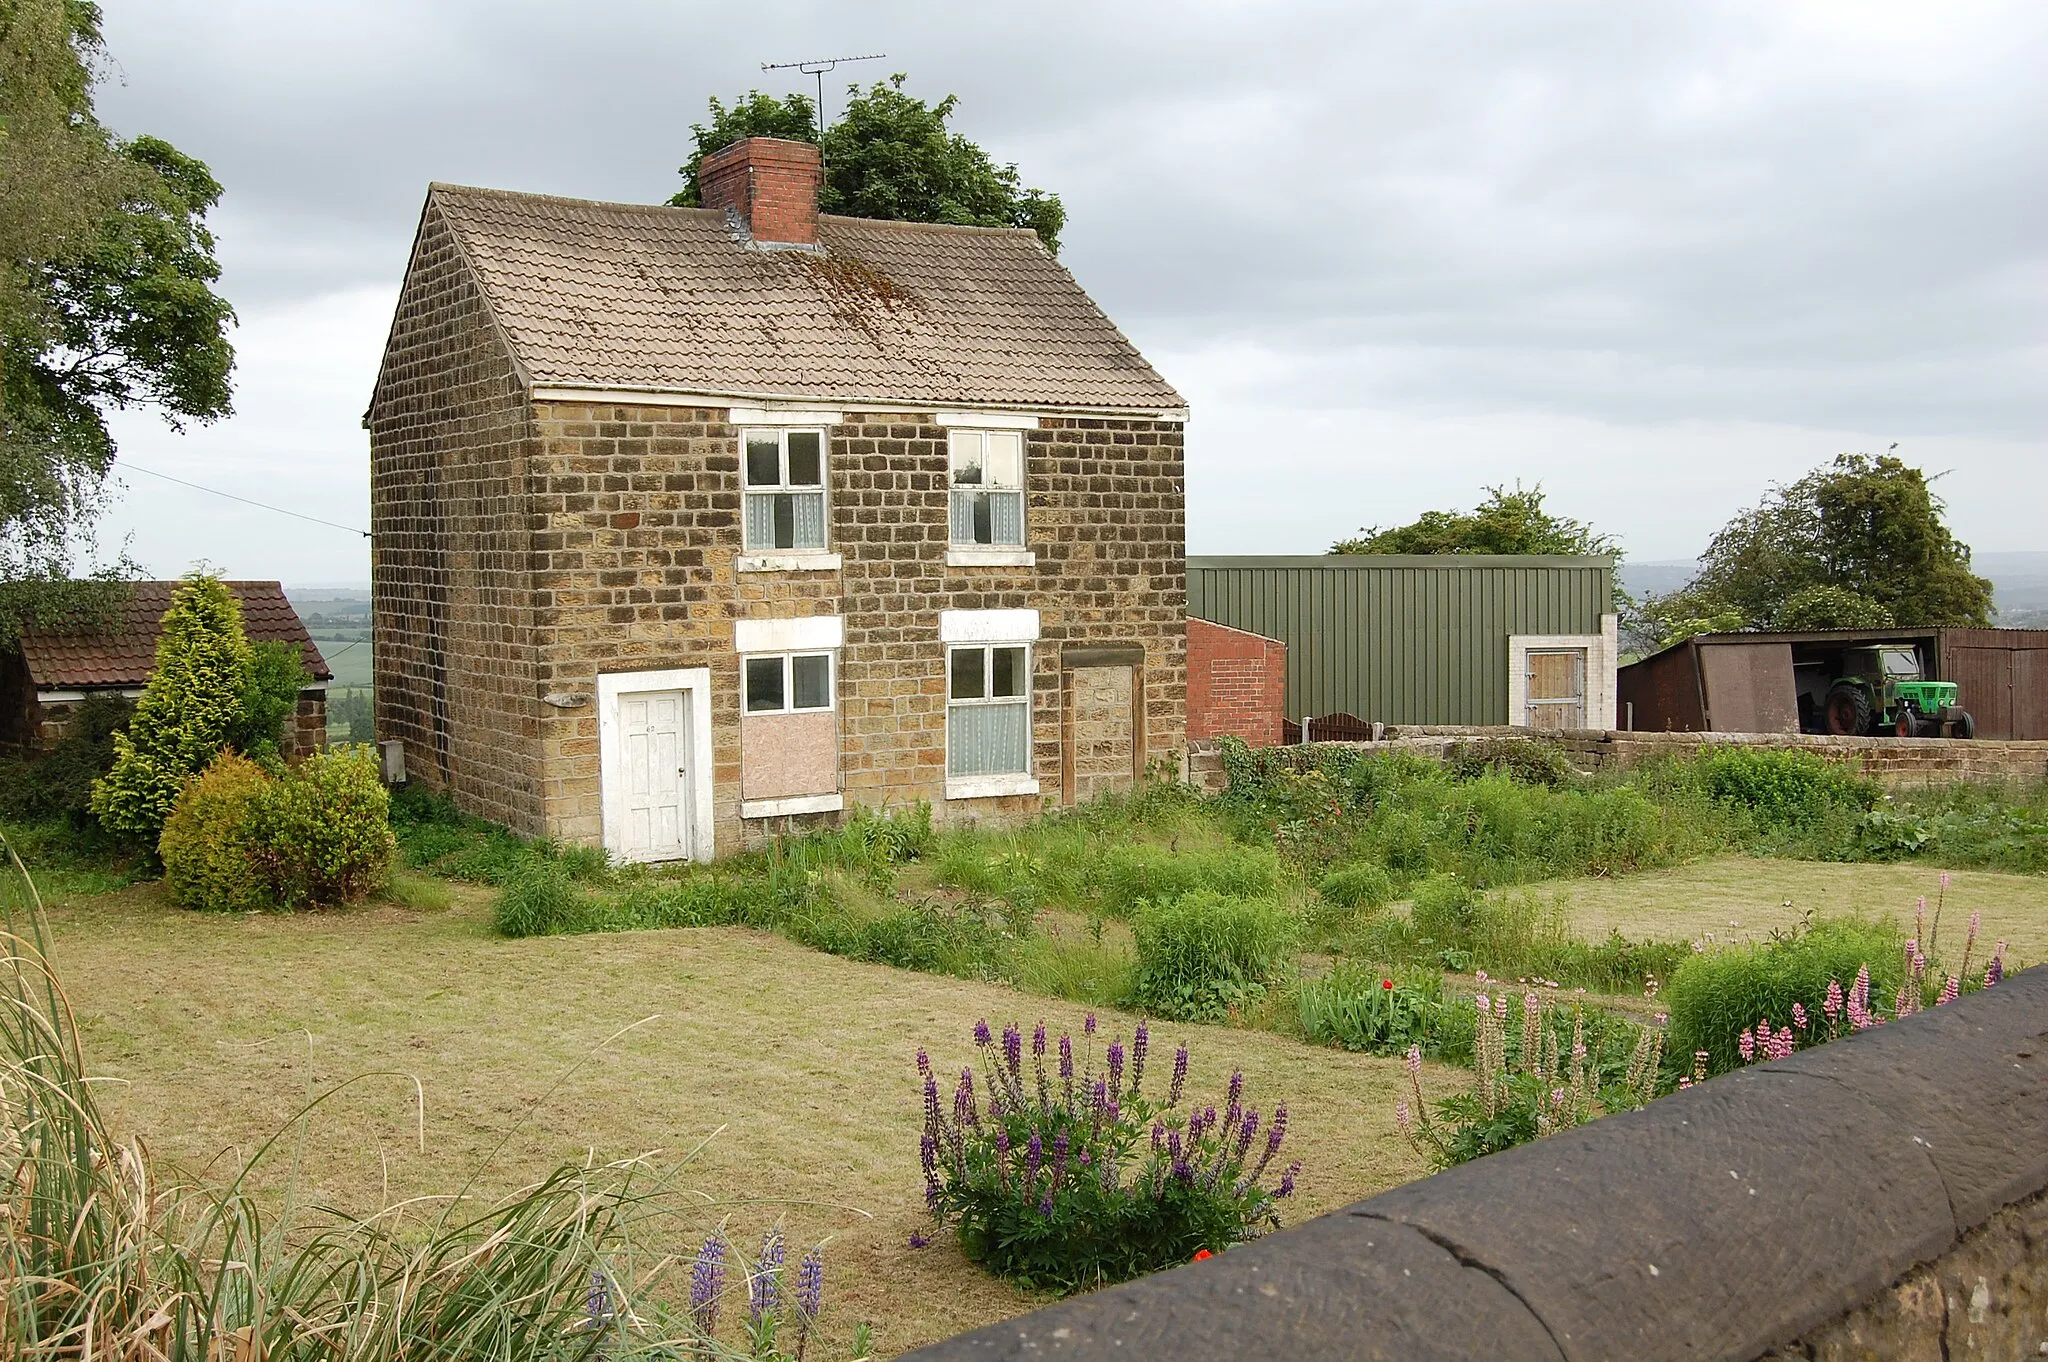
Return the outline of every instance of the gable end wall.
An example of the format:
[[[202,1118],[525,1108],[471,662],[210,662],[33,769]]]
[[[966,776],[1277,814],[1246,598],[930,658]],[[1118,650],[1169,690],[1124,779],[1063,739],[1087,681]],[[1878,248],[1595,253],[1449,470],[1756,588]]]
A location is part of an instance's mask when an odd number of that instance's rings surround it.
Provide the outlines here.
[[[404,741],[408,778],[451,793],[470,811],[531,834],[543,830],[537,674],[526,476],[535,430],[517,369],[441,211],[429,202],[402,292],[369,420],[372,465],[373,597],[377,733]]]

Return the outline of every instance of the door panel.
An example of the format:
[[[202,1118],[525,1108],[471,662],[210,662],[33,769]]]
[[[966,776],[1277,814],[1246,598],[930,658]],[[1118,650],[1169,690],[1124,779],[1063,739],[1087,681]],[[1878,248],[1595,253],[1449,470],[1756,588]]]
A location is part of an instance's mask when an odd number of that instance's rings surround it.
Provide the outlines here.
[[[1530,727],[1574,729],[1583,726],[1584,704],[1585,651],[1580,649],[1531,651],[1528,656],[1526,721]]]
[[[686,691],[625,693],[618,698],[619,716],[624,845],[618,851],[629,860],[683,859],[690,856],[688,803],[692,774],[687,768],[689,714]]]

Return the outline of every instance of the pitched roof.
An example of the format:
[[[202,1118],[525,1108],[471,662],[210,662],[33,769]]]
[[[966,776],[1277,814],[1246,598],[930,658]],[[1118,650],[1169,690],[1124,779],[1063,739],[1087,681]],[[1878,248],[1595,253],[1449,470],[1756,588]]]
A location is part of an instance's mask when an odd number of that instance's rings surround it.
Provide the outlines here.
[[[519,362],[534,384],[702,392],[722,395],[1123,410],[1177,409],[1186,405],[1029,231],[820,216],[821,252],[753,247],[721,211],[597,202],[436,184],[429,193],[428,215],[438,210],[453,230]]]
[[[166,581],[131,582],[124,609],[113,627],[103,632],[69,633],[23,629],[18,646],[37,689],[83,689],[142,686],[153,670],[160,625],[178,583]],[[300,645],[306,667],[317,681],[332,680],[332,673],[277,581],[233,581],[224,583],[240,602],[245,632],[252,643],[289,642]]]

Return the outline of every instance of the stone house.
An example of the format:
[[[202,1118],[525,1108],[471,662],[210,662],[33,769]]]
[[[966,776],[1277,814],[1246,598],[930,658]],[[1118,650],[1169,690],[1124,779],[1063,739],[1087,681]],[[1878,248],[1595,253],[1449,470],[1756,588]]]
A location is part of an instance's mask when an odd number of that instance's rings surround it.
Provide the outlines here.
[[[512,827],[642,860],[701,859],[866,807],[930,802],[940,823],[1011,818],[1122,786],[1185,742],[1184,403],[1030,232],[855,219],[819,214],[817,148],[759,137],[729,145],[703,164],[704,209],[616,204],[440,185],[430,188],[370,407],[378,734],[403,744],[407,774]]]
[[[92,630],[27,628],[12,647],[0,648],[0,746],[18,751],[48,748],[61,738],[85,700],[97,694],[137,699],[153,671],[162,618],[179,583],[171,581],[140,581],[129,584],[118,613],[105,628]],[[286,757],[293,760],[326,746],[326,690],[332,679],[331,670],[277,581],[230,581],[224,583],[240,604],[244,630],[251,643],[282,642],[299,646],[309,678],[283,736]]]

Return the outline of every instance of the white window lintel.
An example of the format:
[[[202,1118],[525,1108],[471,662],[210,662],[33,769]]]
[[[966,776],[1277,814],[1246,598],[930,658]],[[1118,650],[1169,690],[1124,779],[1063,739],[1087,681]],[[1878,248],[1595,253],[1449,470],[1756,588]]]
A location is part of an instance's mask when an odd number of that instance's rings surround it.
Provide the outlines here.
[[[728,411],[728,424],[736,426],[760,426],[793,428],[830,426],[842,424],[845,412],[835,409],[805,408],[778,409],[774,408],[735,406]]]
[[[734,645],[736,651],[745,654],[809,652],[836,650],[844,645],[844,618],[835,614],[792,618],[740,620],[734,622]]]
[[[940,640],[946,644],[973,644],[978,643],[1011,644],[1036,642],[1040,636],[1039,612],[1034,609],[1006,609],[1002,610],[941,610],[940,615]]]
[[[1039,418],[1035,415],[1012,412],[949,410],[935,412],[933,416],[934,423],[942,427],[959,427],[973,429],[1032,430],[1039,428]]]

